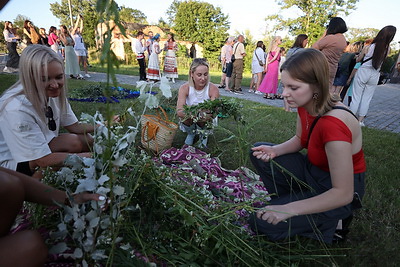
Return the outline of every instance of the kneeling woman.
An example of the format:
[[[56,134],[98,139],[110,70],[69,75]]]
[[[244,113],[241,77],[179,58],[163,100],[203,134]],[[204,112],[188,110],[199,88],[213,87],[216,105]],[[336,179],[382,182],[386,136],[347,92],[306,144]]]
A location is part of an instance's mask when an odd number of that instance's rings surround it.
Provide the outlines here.
[[[198,104],[210,99],[213,100],[219,97],[219,90],[214,84],[210,82],[209,71],[209,66],[206,60],[201,58],[195,58],[190,67],[188,83],[183,84],[179,89],[177,104],[177,115],[181,120],[180,129],[188,134],[185,140],[185,144],[189,145],[193,145],[194,140],[197,130],[202,130],[207,122],[208,121],[214,118],[206,111],[200,113],[206,114],[195,123],[194,124],[193,119],[187,117],[187,114],[184,113],[184,105],[190,106]],[[201,147],[205,147],[207,144],[207,137],[200,135]]]
[[[364,196],[364,180],[366,167],[362,147],[362,133],[357,119],[351,111],[329,93],[329,73],[328,64],[323,54],[315,49],[305,49],[288,58],[281,68],[281,77],[284,88],[283,95],[291,108],[298,108],[296,135],[282,144],[258,143],[252,148],[251,160],[261,177],[267,189],[274,194],[269,205],[259,210],[250,220],[252,228],[257,232],[267,235],[270,240],[277,240],[296,235],[311,237],[328,243],[332,242],[335,231],[339,221],[351,217],[353,211],[358,205],[357,199]],[[277,167],[272,167],[268,162],[272,159],[296,177],[295,179]],[[298,152],[304,148],[308,149],[308,156]]]
[[[66,91],[64,86],[65,78],[63,63],[58,55],[49,48],[41,45],[31,45],[24,49],[20,59],[20,69],[19,80],[0,97],[0,166],[17,171],[31,176],[35,174],[35,169],[51,166],[61,166],[68,155],[72,153],[82,153],[81,156],[91,156],[88,152],[93,140],[89,133],[94,132],[94,126],[79,123],[66,98]],[[58,135],[61,127],[65,128],[69,133]]]

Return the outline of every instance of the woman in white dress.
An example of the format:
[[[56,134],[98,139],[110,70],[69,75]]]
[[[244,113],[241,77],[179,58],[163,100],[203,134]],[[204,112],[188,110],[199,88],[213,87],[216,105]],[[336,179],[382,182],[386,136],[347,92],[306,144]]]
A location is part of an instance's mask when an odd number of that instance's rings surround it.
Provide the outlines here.
[[[168,39],[164,47],[164,51],[166,51],[166,54],[164,62],[164,76],[171,80],[174,84],[175,82],[175,78],[178,78],[176,52],[178,48],[177,44],[174,39],[174,35],[171,33],[169,34],[168,35]]]
[[[153,52],[150,54],[149,61],[147,71],[147,76],[146,76],[148,80],[159,81],[160,79],[160,73],[159,58],[158,56],[161,52],[160,45],[159,47],[160,34],[157,33],[152,39],[153,41],[151,51]]]
[[[258,41],[256,45],[256,48],[253,54],[252,63],[252,69],[253,79],[255,79],[255,93],[260,95],[263,93],[258,90],[258,89],[262,80],[262,76],[264,71],[265,62],[266,54],[265,56],[265,51],[263,50],[264,44],[263,46],[263,41]],[[249,92],[254,92],[252,88],[251,89],[250,87]]]

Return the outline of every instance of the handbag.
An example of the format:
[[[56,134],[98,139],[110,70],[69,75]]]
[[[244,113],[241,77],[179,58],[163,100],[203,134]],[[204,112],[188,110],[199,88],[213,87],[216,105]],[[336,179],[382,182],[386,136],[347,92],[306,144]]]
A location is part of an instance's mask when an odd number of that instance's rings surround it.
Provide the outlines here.
[[[168,119],[168,117],[166,113],[162,107],[159,107],[157,111],[157,115],[152,115],[146,114],[141,116],[141,127],[142,125],[141,142],[142,146],[158,154],[162,151],[166,149],[171,147],[173,140],[178,128],[178,125]],[[163,118],[160,114],[159,109],[163,115]]]
[[[256,52],[256,49],[254,52],[260,66],[263,67],[264,67],[264,63],[260,60]]]
[[[239,44],[237,44],[235,49],[234,52],[231,57],[231,61],[232,63],[236,60],[235,55],[235,53]]]

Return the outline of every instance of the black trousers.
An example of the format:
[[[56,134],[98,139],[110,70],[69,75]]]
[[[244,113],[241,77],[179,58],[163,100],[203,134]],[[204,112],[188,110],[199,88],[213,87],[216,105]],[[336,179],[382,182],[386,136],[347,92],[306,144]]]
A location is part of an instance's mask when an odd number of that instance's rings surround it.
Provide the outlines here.
[[[18,68],[19,64],[19,55],[16,49],[17,45],[17,43],[15,42],[7,42],[8,58],[8,60],[6,64],[7,67],[16,68]]]
[[[269,204],[274,205],[283,205],[291,202],[308,198],[318,195],[332,188],[330,173],[320,169],[309,162],[307,156],[300,153],[293,153],[280,156],[273,160],[290,172],[292,176],[287,173],[272,163],[262,161],[253,156],[251,151],[250,159],[257,170],[268,192],[272,194]],[[327,243],[331,243],[337,225],[339,220],[349,217],[352,213],[354,208],[351,204],[325,212],[309,215],[294,216],[285,222],[281,222],[276,225],[272,225],[265,221],[257,218],[253,213],[250,218],[250,225],[254,231],[265,235],[271,240],[279,240],[296,235],[301,235],[322,241]],[[364,183],[365,173],[354,174],[354,191],[362,198],[365,192]],[[264,145],[274,145],[269,143],[256,143],[255,146]]]
[[[140,80],[146,80],[146,67],[145,58],[141,58],[143,59],[137,59],[137,60],[139,64]]]

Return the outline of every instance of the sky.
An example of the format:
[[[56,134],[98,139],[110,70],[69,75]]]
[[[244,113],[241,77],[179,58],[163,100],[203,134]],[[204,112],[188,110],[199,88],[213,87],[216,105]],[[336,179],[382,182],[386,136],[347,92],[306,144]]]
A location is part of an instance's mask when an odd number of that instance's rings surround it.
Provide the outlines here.
[[[261,39],[264,35],[267,25],[265,18],[266,16],[279,13],[279,7],[275,0],[202,0],[212,4],[216,7],[220,7],[223,13],[229,16],[230,26],[229,34],[234,35],[237,30],[242,33],[248,29],[256,39]],[[393,25],[397,27],[398,31],[394,41],[400,41],[400,0],[359,0],[357,7],[350,15],[344,18],[348,27],[357,28],[373,28],[380,29],[387,25]],[[0,21],[9,20],[13,21],[16,17],[19,14],[29,17],[36,26],[43,27],[47,29],[52,25],[59,26],[59,20],[53,16],[49,9],[51,3],[57,2],[57,0],[43,0],[29,1],[33,5],[27,4],[27,0],[10,0],[8,4],[0,11]],[[158,22],[159,18],[167,19],[166,11],[173,1],[171,0],[115,0],[119,5],[133,8],[142,11],[147,17],[148,23],[153,24]],[[285,16],[296,16],[296,11],[291,10],[281,13]],[[280,34],[285,35],[286,33]]]

